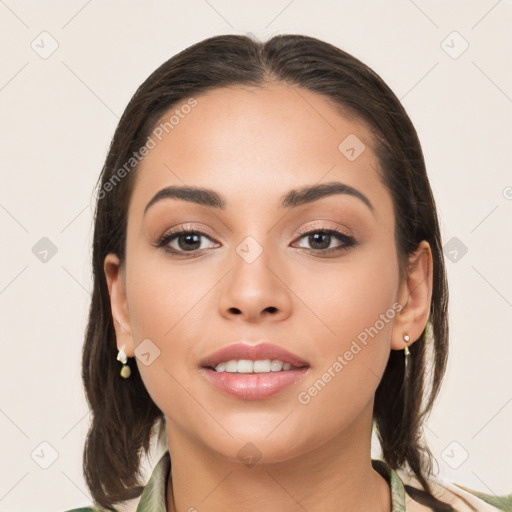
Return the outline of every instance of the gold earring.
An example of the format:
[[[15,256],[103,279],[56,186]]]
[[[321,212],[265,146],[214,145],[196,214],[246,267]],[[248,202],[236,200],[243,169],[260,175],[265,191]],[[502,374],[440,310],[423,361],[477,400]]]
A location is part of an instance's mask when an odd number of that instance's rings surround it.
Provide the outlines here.
[[[124,351],[125,345],[123,345],[119,351],[117,356],[117,360],[123,363],[123,365],[120,372],[121,377],[125,378],[126,379],[130,377],[131,373],[130,365],[129,367],[127,364],[128,358],[125,352]]]

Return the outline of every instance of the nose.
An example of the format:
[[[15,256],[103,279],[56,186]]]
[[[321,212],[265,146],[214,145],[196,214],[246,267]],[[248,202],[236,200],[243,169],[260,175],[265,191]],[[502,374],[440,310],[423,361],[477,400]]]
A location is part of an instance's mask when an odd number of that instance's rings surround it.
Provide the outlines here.
[[[293,293],[286,283],[290,281],[290,266],[280,262],[278,257],[270,257],[270,251],[263,250],[259,256],[253,261],[238,254],[234,258],[234,266],[224,280],[219,303],[220,314],[231,320],[238,316],[239,321],[255,323],[267,320],[282,321],[289,317],[291,313]]]

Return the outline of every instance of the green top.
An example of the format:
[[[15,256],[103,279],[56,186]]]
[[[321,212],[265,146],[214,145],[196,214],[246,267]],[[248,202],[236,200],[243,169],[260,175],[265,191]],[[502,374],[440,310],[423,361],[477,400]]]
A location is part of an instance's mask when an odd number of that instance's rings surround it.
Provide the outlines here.
[[[498,496],[482,493],[457,484],[443,484],[444,488],[449,490],[451,494],[444,499],[451,504],[455,512],[487,512],[499,511],[512,512],[512,494],[504,496]],[[168,448],[160,459],[153,471],[142,493],[136,512],[167,512],[166,503],[166,487],[171,467],[170,455]],[[414,500],[419,501],[417,494],[412,491],[412,495],[408,492],[411,486],[419,490],[420,486],[412,485],[414,478],[405,476],[403,479],[382,460],[372,459],[372,467],[386,479],[391,488],[392,512],[406,512],[406,493],[408,501]],[[65,512],[103,512],[98,507],[88,507],[73,509]]]

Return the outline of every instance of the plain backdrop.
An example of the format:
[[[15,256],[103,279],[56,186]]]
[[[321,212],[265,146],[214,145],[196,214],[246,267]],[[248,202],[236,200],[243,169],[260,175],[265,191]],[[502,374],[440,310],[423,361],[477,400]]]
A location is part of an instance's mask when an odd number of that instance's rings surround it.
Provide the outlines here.
[[[90,250],[92,232],[93,190],[118,120],[134,91],[154,69],[182,49],[213,34],[253,34],[262,40],[279,33],[300,33],[324,39],[355,55],[381,75],[402,101],[419,133],[439,211],[450,286],[450,356],[445,384],[424,432],[437,459],[440,477],[486,492],[501,494],[511,492],[512,426],[512,236],[512,158],[511,153],[512,127],[512,4],[511,0],[435,1],[417,0],[369,1],[287,0],[251,2],[228,0],[156,1],[73,0],[51,2],[0,0],[0,137],[1,151],[0,220],[1,224],[0,321],[0,511],[53,512],[92,503],[82,476],[81,456],[89,419],[80,376],[80,356],[91,291]],[[149,472],[161,454],[157,450],[144,462]]]

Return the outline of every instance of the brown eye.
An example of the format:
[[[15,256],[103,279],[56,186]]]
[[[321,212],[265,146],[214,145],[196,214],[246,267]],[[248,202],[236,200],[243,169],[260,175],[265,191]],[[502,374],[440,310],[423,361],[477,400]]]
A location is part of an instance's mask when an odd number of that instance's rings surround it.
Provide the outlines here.
[[[199,249],[201,245],[201,241],[200,239],[202,235],[195,233],[189,233],[185,234],[180,234],[173,237],[177,240],[179,248],[186,251],[191,250],[195,250]]]
[[[170,253],[175,254],[195,253],[206,248],[207,247],[202,246],[202,238],[211,239],[207,234],[201,231],[184,228],[179,228],[161,237],[156,244],[156,247],[161,248]]]
[[[305,239],[310,246],[310,249],[314,251],[328,253],[340,252],[346,250],[355,244],[354,238],[334,229],[316,229],[303,233],[300,239]],[[341,242],[334,246],[330,246],[336,239]]]

